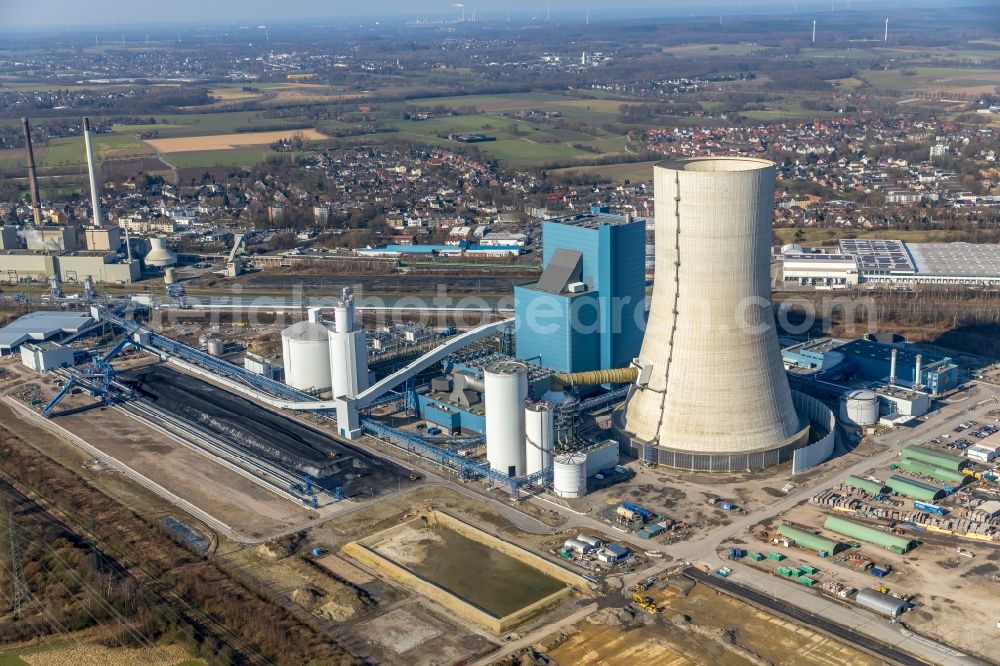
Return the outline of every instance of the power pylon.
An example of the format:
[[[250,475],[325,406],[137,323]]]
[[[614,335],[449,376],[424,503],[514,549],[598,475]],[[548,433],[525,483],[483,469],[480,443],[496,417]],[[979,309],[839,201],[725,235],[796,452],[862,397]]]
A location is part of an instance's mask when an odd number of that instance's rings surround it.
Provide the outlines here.
[[[11,573],[13,588],[13,609],[15,616],[20,617],[24,609],[30,605],[30,594],[24,577],[23,564],[21,558],[21,550],[18,542],[15,522],[13,516],[13,509],[9,503],[5,505],[7,521],[7,545],[11,563]]]

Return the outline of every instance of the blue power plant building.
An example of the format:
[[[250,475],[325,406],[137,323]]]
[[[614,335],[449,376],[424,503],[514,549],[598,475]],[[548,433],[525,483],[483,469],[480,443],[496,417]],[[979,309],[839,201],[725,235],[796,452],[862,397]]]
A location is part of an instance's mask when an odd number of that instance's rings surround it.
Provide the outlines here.
[[[516,349],[518,357],[559,372],[578,372],[627,366],[639,353],[645,325],[645,220],[592,212],[545,220],[542,227],[543,273],[537,282],[515,287]]]

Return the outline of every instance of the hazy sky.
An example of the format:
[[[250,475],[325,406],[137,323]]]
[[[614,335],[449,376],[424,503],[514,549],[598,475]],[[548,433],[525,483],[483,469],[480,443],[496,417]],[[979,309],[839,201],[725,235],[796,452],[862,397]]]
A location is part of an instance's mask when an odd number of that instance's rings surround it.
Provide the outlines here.
[[[171,0],[167,2],[145,2],[141,0],[0,0],[0,27],[47,26],[53,28],[72,26],[97,26],[110,28],[115,21],[116,25],[161,22],[167,24],[207,22],[230,22],[241,25],[253,22],[315,20],[356,16],[431,16],[439,18],[462,13],[452,4],[464,2],[468,16],[474,8],[482,18],[508,11],[527,17],[530,12],[544,13],[549,5],[554,19],[571,17],[590,9],[594,17],[602,13],[619,15],[626,8],[662,13],[704,14],[741,8],[745,11],[773,11],[797,4],[801,12],[812,6],[829,11],[829,0],[667,0],[369,0],[365,3],[345,0]],[[853,0],[852,5],[858,9],[886,3],[879,0]],[[847,0],[835,0],[839,9]]]

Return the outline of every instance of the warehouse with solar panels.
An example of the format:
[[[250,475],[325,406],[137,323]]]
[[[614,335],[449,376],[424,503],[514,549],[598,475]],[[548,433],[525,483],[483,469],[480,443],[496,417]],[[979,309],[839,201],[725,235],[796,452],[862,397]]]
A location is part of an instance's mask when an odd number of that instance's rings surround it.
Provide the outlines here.
[[[1000,285],[1000,244],[946,243],[907,243],[899,240],[859,239],[840,239],[837,252],[810,251],[797,245],[783,247],[780,256],[783,268],[783,280],[788,283],[831,289],[850,287],[862,283],[992,286]]]

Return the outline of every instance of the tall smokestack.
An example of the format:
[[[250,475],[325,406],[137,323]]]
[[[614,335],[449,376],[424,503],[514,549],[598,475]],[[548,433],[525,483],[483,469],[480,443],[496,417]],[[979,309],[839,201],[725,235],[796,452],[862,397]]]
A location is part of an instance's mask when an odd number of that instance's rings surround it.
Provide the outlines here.
[[[893,386],[896,382],[896,375],[897,361],[898,349],[893,348],[891,352],[890,365],[889,380],[889,384]]]
[[[22,120],[24,136],[26,148],[26,156],[28,168],[28,177],[31,197],[33,218],[35,227],[42,227],[41,210],[35,163],[30,132],[29,119],[23,116]]]
[[[915,360],[915,374],[913,388],[917,388],[922,387],[921,377],[922,369],[922,355],[917,353]]]
[[[102,221],[100,204],[90,134],[90,124],[89,117],[84,117],[84,133],[85,145],[88,167],[93,213],[93,227],[102,227]]]

